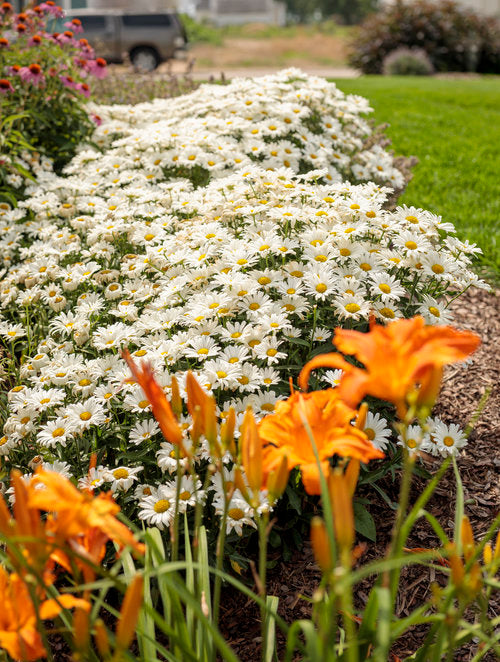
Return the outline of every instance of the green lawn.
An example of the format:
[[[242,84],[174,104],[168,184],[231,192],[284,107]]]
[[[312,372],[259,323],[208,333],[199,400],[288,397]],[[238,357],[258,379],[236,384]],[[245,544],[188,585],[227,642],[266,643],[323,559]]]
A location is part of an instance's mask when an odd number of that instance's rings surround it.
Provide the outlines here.
[[[402,203],[428,209],[455,224],[460,238],[466,238],[478,244],[484,250],[484,263],[487,268],[495,270],[496,280],[500,274],[500,78],[485,78],[469,80],[372,76],[351,80],[334,81],[342,91],[367,97],[375,111],[374,116],[378,123],[388,122],[391,126],[387,131],[396,153],[417,156],[420,162],[414,171],[414,177],[401,199]]]

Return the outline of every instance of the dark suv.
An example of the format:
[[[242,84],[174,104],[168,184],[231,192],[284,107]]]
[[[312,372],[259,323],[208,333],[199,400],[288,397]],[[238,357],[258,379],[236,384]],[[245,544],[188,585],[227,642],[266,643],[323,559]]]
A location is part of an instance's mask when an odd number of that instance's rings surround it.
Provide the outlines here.
[[[144,12],[140,13],[123,10],[95,10],[81,9],[69,11],[65,21],[77,18],[81,21],[84,31],[83,35],[95,49],[97,55],[112,63],[122,63],[128,55],[133,66],[140,71],[153,71],[162,62],[178,56],[187,49],[187,38],[185,30],[178,15],[174,12]]]

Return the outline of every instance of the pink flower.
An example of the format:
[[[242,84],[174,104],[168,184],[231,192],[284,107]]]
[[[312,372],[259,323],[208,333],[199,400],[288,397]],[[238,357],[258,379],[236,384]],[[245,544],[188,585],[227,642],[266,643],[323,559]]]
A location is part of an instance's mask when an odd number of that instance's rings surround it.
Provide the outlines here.
[[[0,94],[6,94],[10,92],[14,92],[14,89],[11,83],[6,79],[0,79]]]
[[[38,46],[40,45],[42,41],[42,37],[40,35],[36,34],[29,39],[27,46]]]
[[[107,73],[107,63],[105,59],[101,58],[97,58],[96,60],[89,60],[87,66],[91,74],[100,79],[106,77]]]
[[[73,31],[74,34],[82,33],[84,30],[81,23],[80,19],[77,18],[73,18],[72,20],[65,23],[64,26]]]
[[[45,82],[45,78],[42,71],[40,65],[36,64],[31,64],[27,67],[22,67],[19,71],[19,75],[23,81],[32,83],[34,85],[39,86],[43,86]]]
[[[78,89],[77,83],[76,82],[71,76],[67,75],[62,75],[59,77],[64,86],[69,88],[72,89]]]
[[[57,18],[61,18],[64,16],[64,12],[62,8],[58,6],[51,0],[47,0],[47,1],[40,4],[39,7],[48,13]]]
[[[61,44],[65,44],[70,43],[76,46],[78,44],[77,43],[74,38],[73,33],[73,32],[69,30],[62,33],[58,33],[56,37],[56,33],[53,35],[58,43]]]
[[[93,120],[97,126],[100,126],[102,123],[102,119],[99,115],[95,114],[93,114],[92,117]]]
[[[78,83],[75,87],[76,90],[81,93],[87,98],[90,96],[90,89],[89,85],[83,82],[82,83]]]

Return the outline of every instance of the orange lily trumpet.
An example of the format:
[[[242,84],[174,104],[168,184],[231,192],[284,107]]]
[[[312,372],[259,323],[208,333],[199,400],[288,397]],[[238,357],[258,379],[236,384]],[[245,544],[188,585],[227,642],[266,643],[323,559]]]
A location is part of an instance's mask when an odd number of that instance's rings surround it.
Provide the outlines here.
[[[322,470],[326,477],[329,472],[329,461],[335,454],[345,457],[355,458],[367,463],[371,459],[383,458],[384,454],[373,445],[362,431],[351,425],[351,420],[356,416],[356,411],[344,403],[339,397],[336,389],[329,389],[303,394],[295,393],[285,401],[280,401],[276,404],[275,413],[264,418],[258,425],[258,432],[263,444],[262,454],[264,470],[268,473],[278,468],[283,457],[287,458],[289,472],[295,465],[300,467],[304,487],[309,494],[320,494],[320,474],[309,434],[312,433],[319,457]]]
[[[356,406],[367,394],[394,403],[400,418],[404,418],[407,411],[408,397],[420,384],[420,389],[416,394],[417,405],[432,406],[437,396],[443,366],[466,359],[480,344],[479,336],[468,331],[459,331],[449,326],[426,326],[422,317],[418,316],[411,319],[394,321],[387,326],[375,324],[367,334],[351,330],[336,329],[334,343],[340,352],[346,355],[352,355],[364,365],[364,369],[353,366],[337,353],[319,355],[307,363],[301,372],[299,379],[300,386],[306,391],[310,373],[317,368],[341,368],[344,372],[338,388],[339,396],[351,406]]]

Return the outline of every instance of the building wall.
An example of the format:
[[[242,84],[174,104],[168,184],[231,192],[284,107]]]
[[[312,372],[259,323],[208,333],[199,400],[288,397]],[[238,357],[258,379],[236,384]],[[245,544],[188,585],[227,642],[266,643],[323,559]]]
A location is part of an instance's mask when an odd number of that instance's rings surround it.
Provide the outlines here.
[[[286,12],[285,3],[274,0],[198,0],[197,5],[197,15],[201,18],[205,18],[220,26],[225,25],[249,23],[250,22],[260,22],[280,25],[284,25],[286,21]]]
[[[500,18],[500,0],[456,0],[457,3],[465,7],[473,10],[480,15]],[[379,0],[381,4],[392,4],[394,0]]]

